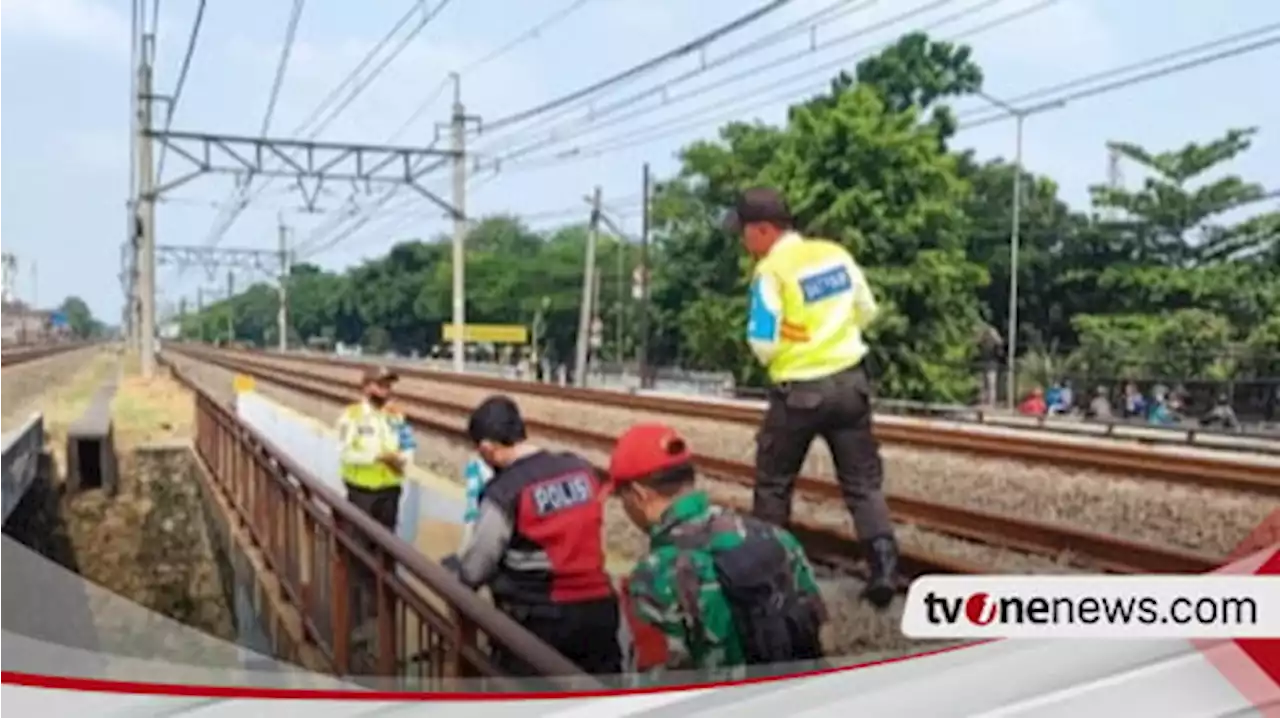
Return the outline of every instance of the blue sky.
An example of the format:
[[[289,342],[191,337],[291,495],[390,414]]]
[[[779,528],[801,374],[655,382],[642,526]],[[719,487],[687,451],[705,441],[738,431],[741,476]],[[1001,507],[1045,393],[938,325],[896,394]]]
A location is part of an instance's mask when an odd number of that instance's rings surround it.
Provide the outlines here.
[[[125,0],[6,0],[0,10],[0,73],[4,103],[1,237],[22,264],[16,293],[30,299],[32,262],[38,266],[38,301],[47,306],[76,293],[109,322],[118,319],[122,292],[117,278],[128,190],[129,1]],[[468,202],[471,214],[505,211],[531,215],[534,227],[565,221],[597,183],[630,230],[638,228],[636,205],[642,163],[649,161],[658,177],[675,170],[674,152],[693,139],[711,136],[726,115],[700,114],[681,132],[645,141],[641,128],[721,103],[733,117],[777,121],[786,105],[779,92],[803,91],[809,80],[740,101],[751,90],[812,68],[814,84],[824,81],[838,61],[979,2],[963,0],[852,41],[825,45],[843,35],[922,4],[926,0],[853,2],[846,6],[867,5],[817,29],[818,51],[730,84],[716,80],[804,49],[811,41],[805,34],[669,87],[667,108],[659,109],[656,95],[594,132],[580,109],[563,116],[562,143],[528,157],[545,157],[557,151],[635,139],[634,146],[547,166],[508,160],[502,172],[474,183]],[[1106,178],[1108,140],[1127,140],[1162,149],[1212,137],[1228,127],[1259,126],[1255,147],[1230,169],[1270,188],[1280,188],[1280,93],[1264,89],[1280,67],[1280,48],[1273,48],[1065,107],[1027,120],[1024,154],[1028,168],[1056,178],[1067,201],[1086,207],[1088,186]],[[1272,0],[1060,0],[1039,12],[969,39],[986,74],[986,91],[1007,97],[1280,20],[1280,4]],[[467,111],[494,120],[598,80],[723,23],[764,0],[591,0],[545,33],[462,77]],[[386,141],[440,84],[446,73],[487,54],[567,4],[568,0],[452,0],[387,71],[319,135],[320,139],[375,143]],[[292,3],[284,0],[210,0],[190,75],[172,128],[254,136],[259,131]],[[308,0],[270,135],[289,136],[357,61],[414,4],[409,0]],[[403,192],[376,220],[311,261],[337,268],[377,255],[397,240],[447,231],[449,223],[436,208]],[[210,176],[177,189],[157,213],[160,244],[202,244],[233,187],[229,178]],[[299,213],[300,200],[277,180],[239,218],[218,246],[275,248],[277,213],[283,211],[295,242],[306,242],[326,216]],[[172,92],[197,1],[161,0],[156,91]],[[706,50],[708,61],[833,3],[829,0],[797,0],[789,7]],[[157,273],[163,305],[225,283],[225,278],[161,267]],[[1014,124],[1001,122],[962,133],[957,142],[987,157],[1012,155]],[[546,127],[472,139],[472,146],[493,157],[548,136]],[[399,139],[401,144],[427,143],[450,110],[447,92]],[[695,55],[598,100],[599,107],[699,67]],[[1035,4],[1034,0],[1001,0],[982,12],[933,32],[939,38]],[[337,188],[321,205],[336,211],[348,197]],[[169,154],[166,179],[185,171],[181,158]],[[447,174],[427,180],[427,185],[447,189]],[[1134,167],[1125,167],[1126,183],[1141,181]]]

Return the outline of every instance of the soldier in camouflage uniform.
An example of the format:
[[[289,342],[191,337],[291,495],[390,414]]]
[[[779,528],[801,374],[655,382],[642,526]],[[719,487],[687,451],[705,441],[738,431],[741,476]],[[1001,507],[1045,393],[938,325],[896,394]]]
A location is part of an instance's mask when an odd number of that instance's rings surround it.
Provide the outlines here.
[[[706,492],[696,489],[692,457],[682,439],[668,426],[636,425],[620,438],[611,458],[610,478],[629,518],[650,536],[649,552],[638,563],[625,585],[626,610],[636,645],[638,669],[703,670],[736,673],[746,665],[821,659],[819,632],[826,615],[813,572],[799,542],[787,531],[712,504]]]

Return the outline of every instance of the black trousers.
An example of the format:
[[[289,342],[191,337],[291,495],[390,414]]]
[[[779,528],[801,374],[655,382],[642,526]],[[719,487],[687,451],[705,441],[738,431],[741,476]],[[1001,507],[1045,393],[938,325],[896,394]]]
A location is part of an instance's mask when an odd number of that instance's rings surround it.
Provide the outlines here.
[[[394,533],[397,527],[399,502],[402,490],[399,486],[382,489],[370,490],[346,484],[347,498],[357,508]],[[376,617],[375,610],[376,590],[374,573],[360,561],[354,560],[350,566],[352,625],[358,627]],[[372,548],[370,540],[361,542],[367,550]],[[357,537],[362,535],[356,532]]]
[[[870,381],[865,370],[858,366],[819,380],[783,384],[770,390],[767,409],[757,439],[756,472],[753,512],[757,518],[785,527],[790,521],[795,480],[815,437],[821,436],[830,448],[844,500],[851,514],[858,537],[864,540],[894,534],[883,490],[883,466],[873,428]]]
[[[498,607],[521,625],[588,673],[595,675],[616,675],[622,672],[622,648],[619,641],[620,611],[617,599],[611,598],[567,604],[536,606],[499,602]],[[492,657],[508,676],[535,676],[534,670],[517,657],[495,646]]]
[[[402,489],[398,486],[389,488],[372,490],[362,488],[347,484],[347,498],[355,506],[391,531],[395,531],[398,518],[398,510]]]

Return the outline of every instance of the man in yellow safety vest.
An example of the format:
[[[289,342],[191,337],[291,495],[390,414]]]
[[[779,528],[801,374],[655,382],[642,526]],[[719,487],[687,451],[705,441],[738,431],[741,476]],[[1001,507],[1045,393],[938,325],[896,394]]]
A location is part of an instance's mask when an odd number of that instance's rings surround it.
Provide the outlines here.
[[[396,528],[404,469],[412,459],[412,451],[405,448],[401,433],[404,417],[388,408],[392,387],[399,377],[396,373],[384,367],[373,367],[365,371],[362,381],[363,401],[347,406],[338,422],[338,433],[341,444],[341,478],[346,487],[349,501],[394,533]]]
[[[794,483],[814,438],[821,435],[831,449],[838,481],[871,570],[864,597],[879,609],[887,606],[895,596],[898,550],[883,490],[883,470],[878,444],[872,432],[871,384],[862,362],[869,351],[862,334],[877,314],[877,303],[860,267],[846,249],[831,241],[805,238],[795,230],[788,206],[778,190],[755,187],[744,192],[726,218],[726,228],[741,235],[746,250],[757,260],[751,285],[747,340],[771,378],[768,405],[758,436],[753,510],[756,517],[784,527],[790,522]]]

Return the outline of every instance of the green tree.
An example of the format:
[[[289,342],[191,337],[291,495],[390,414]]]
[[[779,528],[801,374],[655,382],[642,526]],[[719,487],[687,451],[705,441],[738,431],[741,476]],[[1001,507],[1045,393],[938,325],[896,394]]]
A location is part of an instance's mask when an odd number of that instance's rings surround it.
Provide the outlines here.
[[[59,306],[57,311],[61,312],[66,318],[72,336],[82,339],[92,338],[101,334],[104,328],[102,323],[95,319],[86,302],[77,296],[69,296]]]
[[[1214,219],[1231,210],[1256,201],[1266,193],[1261,186],[1230,175],[1203,181],[1204,175],[1249,150],[1256,128],[1230,130],[1222,137],[1205,144],[1191,143],[1177,150],[1154,153],[1132,143],[1116,142],[1110,145],[1125,158],[1139,165],[1151,175],[1140,189],[1131,190],[1101,186],[1091,188],[1096,207],[1121,209],[1135,221],[1129,225],[1138,262],[1153,261],[1175,267],[1194,267],[1271,249],[1276,241],[1278,212],[1233,227],[1216,224]],[[1191,185],[1198,180],[1203,180],[1197,187]]]

